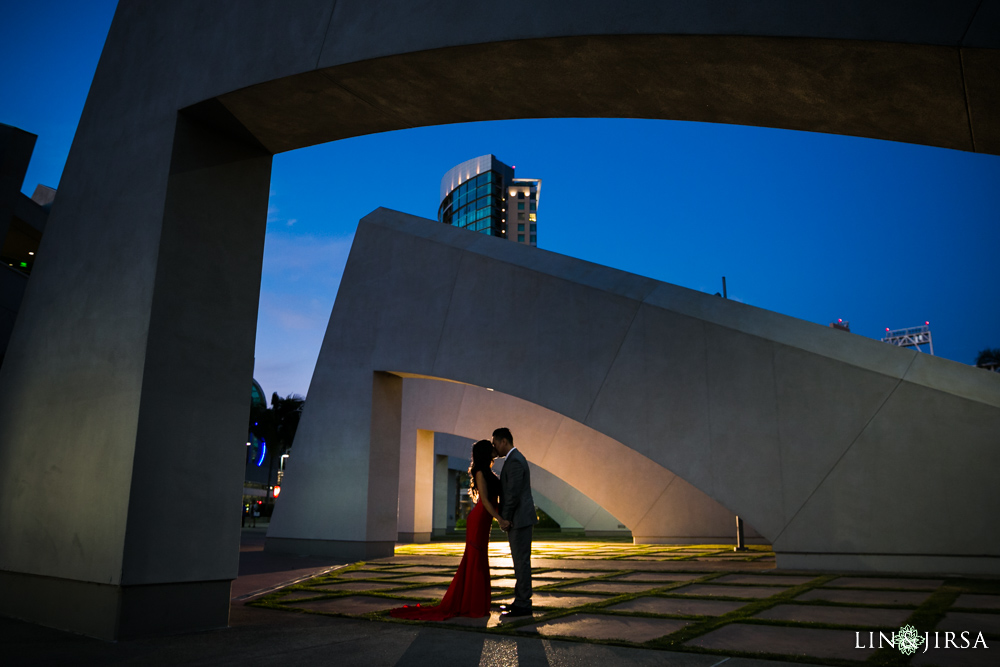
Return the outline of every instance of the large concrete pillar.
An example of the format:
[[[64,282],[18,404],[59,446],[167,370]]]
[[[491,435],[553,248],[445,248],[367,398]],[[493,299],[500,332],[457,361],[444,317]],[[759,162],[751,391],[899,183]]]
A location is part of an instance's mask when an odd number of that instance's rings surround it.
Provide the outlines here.
[[[429,542],[433,521],[435,486],[435,475],[434,432],[417,429],[415,438],[404,438],[404,444],[401,448],[400,469],[400,491],[397,533],[399,542]]]
[[[350,560],[358,560],[392,556],[397,536],[402,378],[385,372],[351,369],[349,364],[324,367],[322,353],[310,388],[329,381],[333,375],[341,383],[346,379],[365,390],[342,393],[333,404],[317,401],[307,402],[295,441],[307,438],[314,446],[296,450],[296,456],[290,458],[285,475],[281,503],[275,506],[264,549],[281,553],[325,555]],[[325,422],[314,413],[319,412],[331,420]],[[330,476],[329,470],[337,470],[336,476]]]
[[[0,402],[0,588],[0,613],[109,639],[227,625],[231,580],[237,576],[243,456],[253,355],[271,156],[261,148],[181,115],[165,126],[121,128],[122,151],[145,152],[144,169],[128,171],[113,163],[91,165],[105,182],[118,180],[122,188],[115,198],[76,179],[63,188],[46,235],[0,377],[5,399]],[[132,205],[132,195],[158,189],[163,206],[159,212]],[[139,129],[169,147],[168,151],[149,150]]]
[[[436,455],[434,465],[433,488],[433,512],[432,535],[438,537],[445,535],[449,526],[448,522],[449,512],[449,497],[448,493],[449,485],[449,457],[445,455]],[[452,517],[452,526],[455,521]]]

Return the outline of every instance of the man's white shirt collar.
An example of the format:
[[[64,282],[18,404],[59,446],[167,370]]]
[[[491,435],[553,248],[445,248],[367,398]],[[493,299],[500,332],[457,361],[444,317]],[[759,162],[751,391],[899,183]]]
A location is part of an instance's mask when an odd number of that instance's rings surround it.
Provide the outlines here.
[[[505,462],[506,460],[509,456],[516,448],[517,447],[512,446],[510,450],[509,449],[508,454],[503,457],[502,457]]]

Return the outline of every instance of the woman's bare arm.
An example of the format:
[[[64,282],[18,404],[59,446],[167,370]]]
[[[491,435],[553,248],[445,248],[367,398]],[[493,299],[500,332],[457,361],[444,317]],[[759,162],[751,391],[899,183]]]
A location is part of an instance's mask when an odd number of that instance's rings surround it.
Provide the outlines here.
[[[485,475],[482,470],[475,471],[475,478],[476,486],[480,501],[483,503],[484,507],[488,513],[499,521],[503,521],[498,511],[491,501],[488,495],[488,486],[486,482]]]

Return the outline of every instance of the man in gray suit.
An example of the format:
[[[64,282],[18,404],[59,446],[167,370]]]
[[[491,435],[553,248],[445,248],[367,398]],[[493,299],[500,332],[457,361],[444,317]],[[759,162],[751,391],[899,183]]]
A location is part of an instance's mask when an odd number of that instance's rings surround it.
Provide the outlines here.
[[[528,616],[532,614],[532,593],[530,560],[533,525],[538,522],[530,487],[530,473],[526,458],[514,447],[512,433],[506,428],[498,428],[493,433],[492,441],[497,455],[506,458],[501,472],[500,527],[507,532],[516,580],[514,602],[504,613],[505,616]]]

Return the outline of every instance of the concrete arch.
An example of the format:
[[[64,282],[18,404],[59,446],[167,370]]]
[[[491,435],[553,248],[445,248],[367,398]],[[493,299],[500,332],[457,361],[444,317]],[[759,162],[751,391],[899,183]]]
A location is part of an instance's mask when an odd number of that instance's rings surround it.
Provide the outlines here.
[[[538,438],[538,451],[525,452],[562,477],[587,483],[580,487],[628,524],[649,499],[640,490],[655,487],[654,471],[641,465],[641,456],[671,470],[754,526],[776,549],[779,567],[885,570],[990,572],[1000,564],[1000,540],[988,529],[997,504],[987,472],[1000,458],[993,444],[1000,424],[1000,378],[972,368],[701,293],[381,209],[360,223],[316,369],[282,500],[268,532],[268,547],[360,557],[388,553],[394,541],[404,377],[446,378],[495,390],[456,390],[431,397],[434,411],[446,416],[468,415],[464,433],[490,433],[498,418],[489,416],[496,397],[477,403],[476,397],[500,392],[552,411],[549,422],[507,411],[506,418],[561,437]],[[585,429],[601,432],[622,446],[600,464],[629,470],[592,478],[563,443],[586,441]],[[433,426],[452,433],[459,428],[460,419]],[[625,487],[615,482],[630,476],[639,482]]]
[[[228,616],[228,582],[236,575],[238,527],[229,508],[239,493],[246,386],[250,378],[272,154],[333,139],[424,125],[504,118],[578,116],[665,118],[755,125],[846,134],[1000,154],[1000,41],[994,0],[923,4],[852,2],[811,4],[782,0],[762,8],[729,0],[671,5],[647,1],[624,8],[589,0],[566,12],[560,5],[531,3],[422,3],[309,0],[292,3],[238,0],[157,3],[123,0],[119,4],[70,153],[0,377],[0,413],[0,585],[14,593],[0,600],[0,611],[107,638],[224,625]],[[530,75],[536,93],[517,100],[480,81]],[[196,525],[159,500],[178,491],[176,479],[189,480],[180,497],[203,517]],[[200,614],[173,615],[167,621],[144,610],[179,600]],[[34,605],[40,589],[53,592],[49,602]],[[366,529],[344,534],[365,540]]]
[[[660,464],[639,452],[563,415],[512,396],[470,385],[408,377],[403,383],[402,424],[400,463],[401,479],[419,467],[412,479],[419,481],[431,475],[430,458],[419,456],[420,438],[418,430],[445,432],[476,439],[487,437],[500,425],[511,426],[517,445],[529,461],[583,494],[629,528],[636,543],[729,543],[735,539],[735,515]],[[417,500],[410,504],[409,499],[419,497],[416,486],[400,484],[400,516],[409,515],[403,509],[427,505]],[[557,485],[546,486],[543,481],[543,492],[564,493]],[[422,524],[429,524],[429,512],[424,508]],[[401,525],[400,532],[418,531]],[[752,528],[746,534],[757,537]]]

